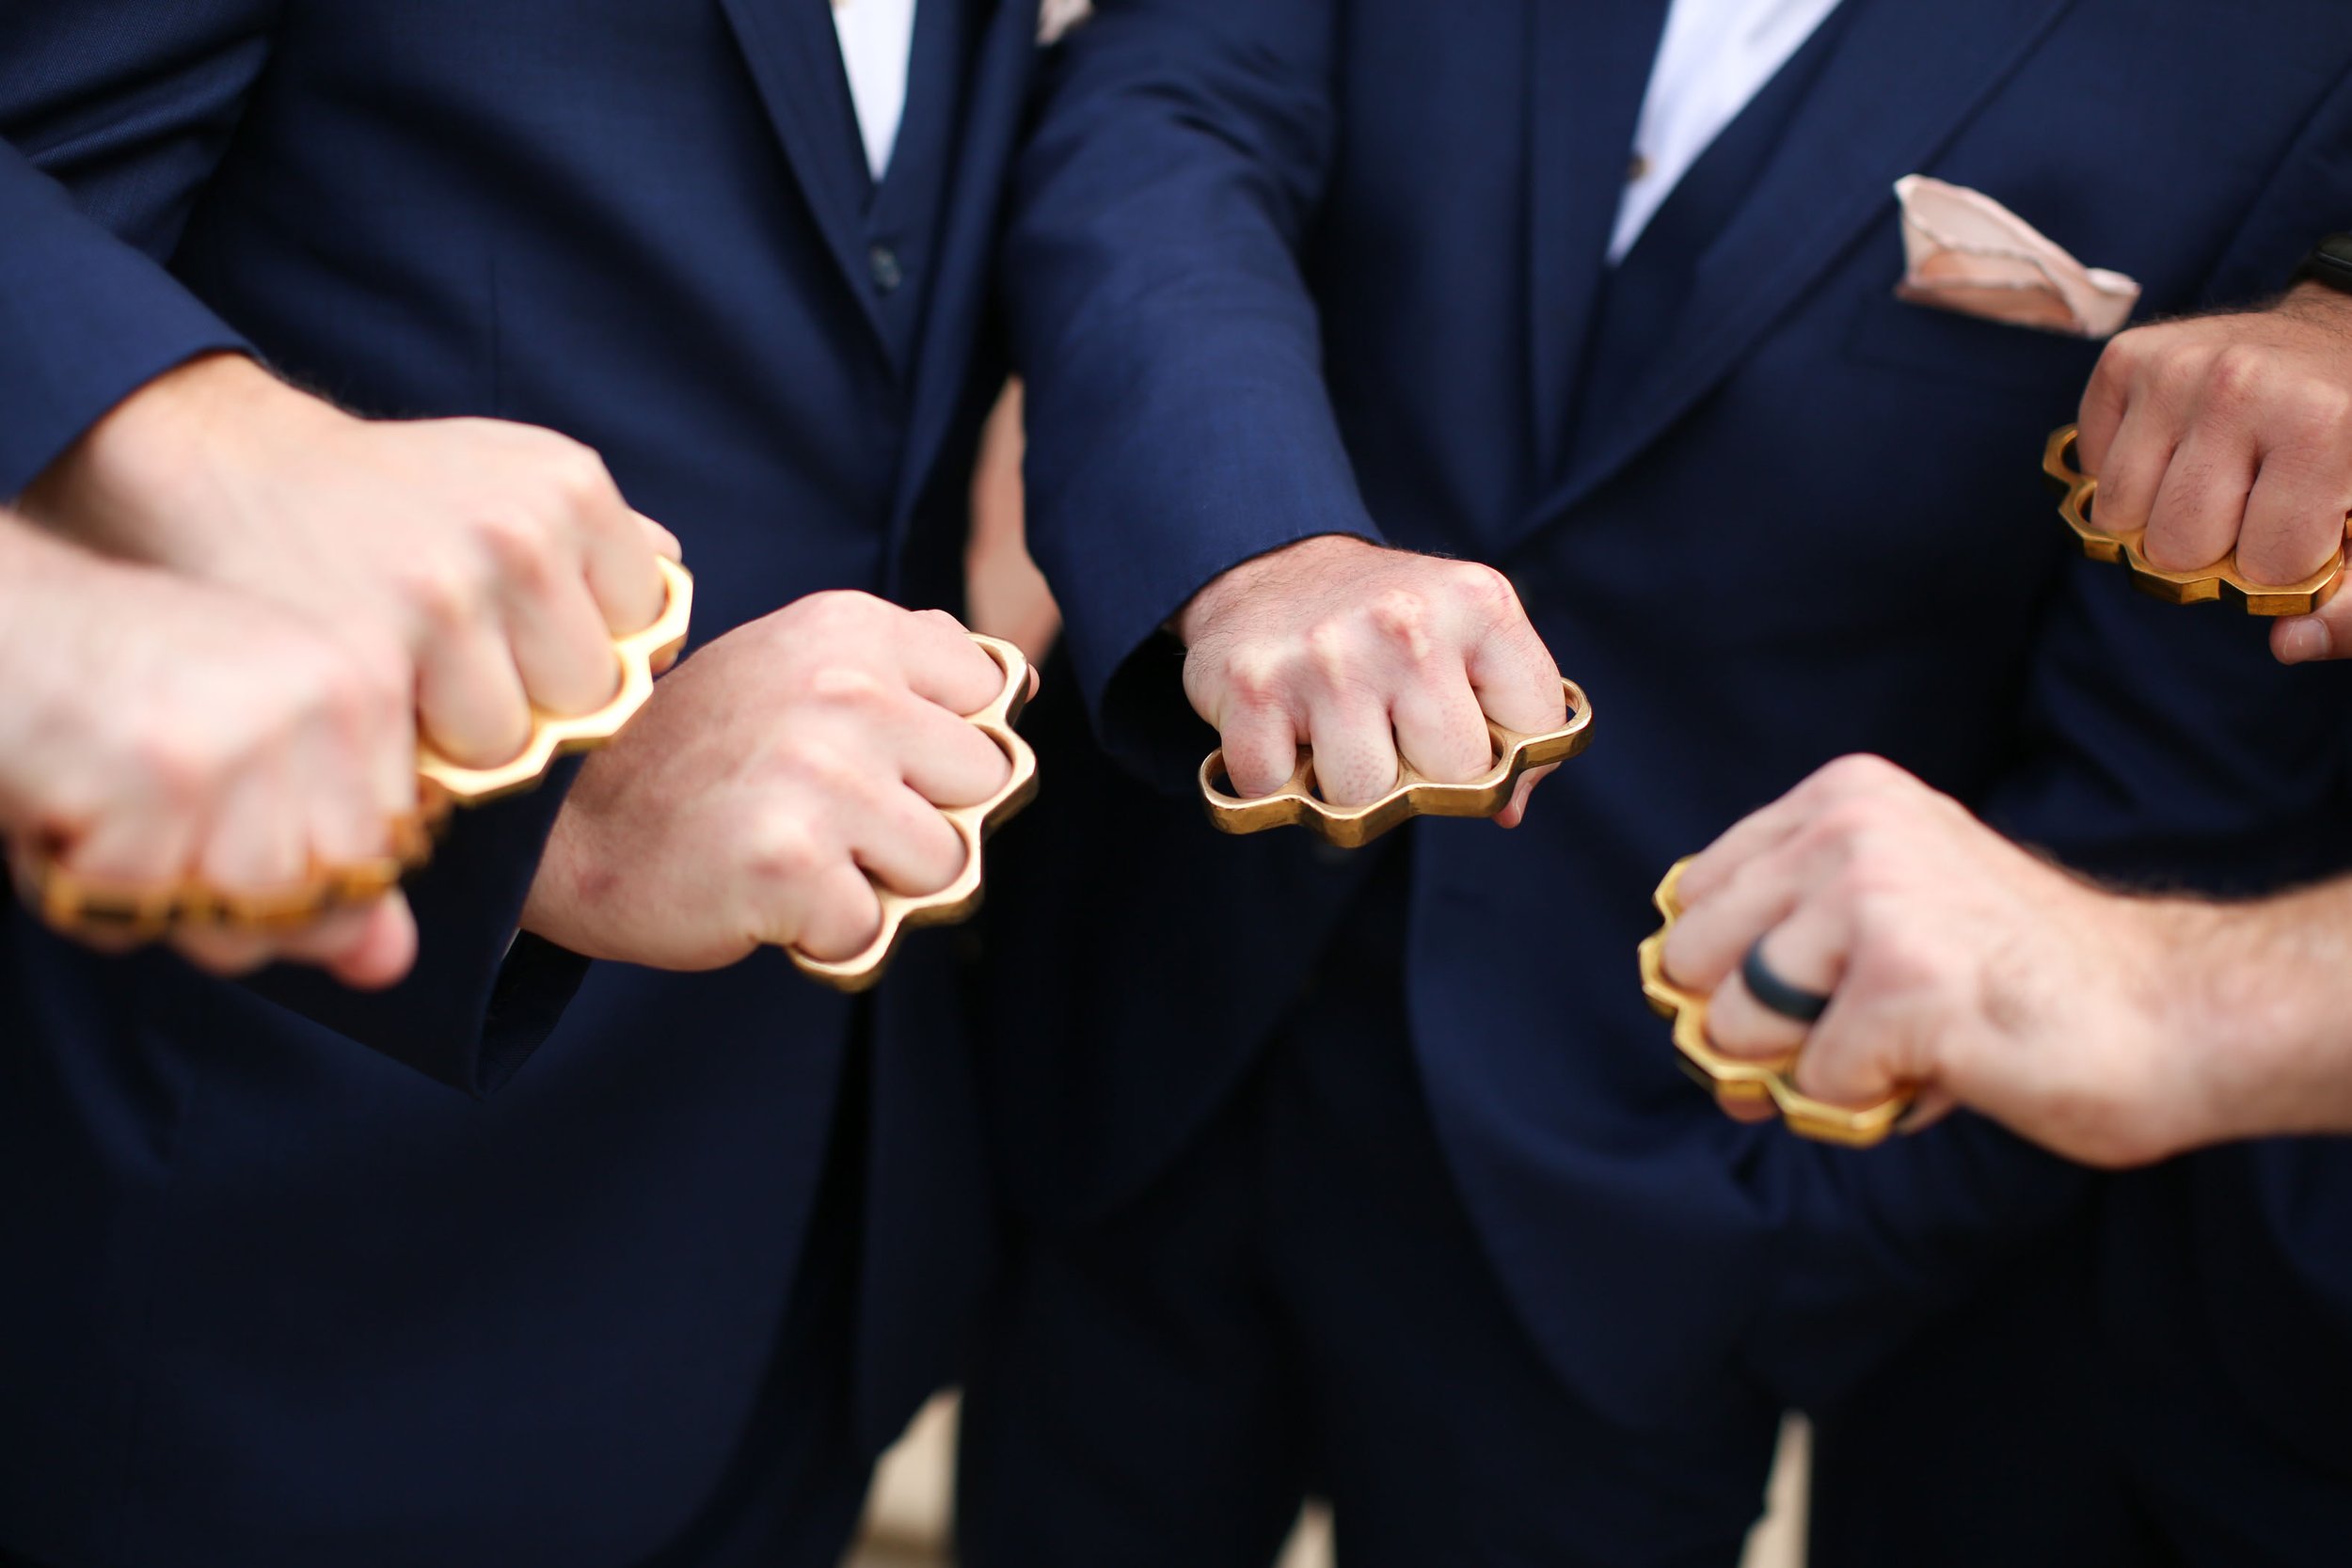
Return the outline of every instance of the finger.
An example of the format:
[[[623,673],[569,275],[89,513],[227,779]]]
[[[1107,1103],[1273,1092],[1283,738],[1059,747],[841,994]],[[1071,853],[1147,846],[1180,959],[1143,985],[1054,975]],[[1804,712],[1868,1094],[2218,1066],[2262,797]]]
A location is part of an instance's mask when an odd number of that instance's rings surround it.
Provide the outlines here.
[[[1494,743],[1484,710],[1463,670],[1451,660],[1437,660],[1416,671],[1391,703],[1391,711],[1395,750],[1422,776],[1439,783],[1462,784],[1487,772],[1495,763]]]
[[[920,696],[959,716],[971,716],[990,705],[1002,691],[1007,681],[1003,668],[973,640],[961,624],[943,610],[930,610],[908,614],[903,635],[897,643],[900,670],[910,687]]]
[[[1724,984],[1736,971],[1751,944],[1788,917],[1813,884],[1813,869],[1806,852],[1786,841],[1770,852],[1741,864],[1702,902],[1687,904],[1666,938],[1662,958],[1668,978],[1688,990],[1706,991]]]
[[[452,760],[463,766],[488,767],[510,761],[523,751],[531,733],[532,716],[522,682],[502,630],[488,618],[469,618],[426,641],[419,660],[419,720],[423,737]]]
[[[1771,853],[1810,821],[1819,808],[1811,778],[1788,794],[1741,818],[1686,865],[1677,886],[1685,917],[1711,899],[1749,863]]]
[[[302,784],[297,803],[304,826],[303,836],[311,864],[331,867],[355,865],[394,853],[393,824],[415,814],[418,806],[412,699],[387,680],[375,686],[355,675],[358,702],[332,704],[319,721],[304,726],[296,737]]]
[[[585,487],[577,515],[580,569],[610,637],[629,635],[651,626],[665,607],[667,584],[655,561],[665,540],[675,548],[676,540],[628,507],[599,465],[597,482]]]
[[[954,880],[968,859],[962,839],[936,808],[916,793],[894,783],[861,800],[844,826],[859,866],[891,891],[917,896],[937,892]]]
[[[1230,787],[1234,795],[1247,800],[1263,797],[1282,788],[1296,771],[1301,740],[1296,724],[1286,712],[1270,705],[1229,706],[1219,741]]]
[[[2256,455],[2250,443],[2213,426],[2195,428],[2174,453],[2160,483],[2142,548],[2152,563],[2165,570],[2188,570],[2226,559],[2237,543],[2256,469]]]
[[[1531,769],[1521,775],[1510,801],[1493,820],[1505,829],[1514,829],[1524,821],[1529,802],[1537,784],[1559,769],[1562,765],[1555,763]]]
[[[100,886],[135,890],[176,888],[185,878],[194,853],[200,804],[191,801],[167,801],[145,790],[116,801],[57,856],[60,869]],[[112,954],[137,947],[142,939],[95,924],[72,927],[68,933],[88,946]]]
[[[669,529],[644,515],[632,511],[631,515],[655,553],[675,563],[683,563],[682,543]]]
[[[1913,1074],[1913,1064],[1931,1060],[1932,1030],[1949,1023],[1922,1016],[1915,999],[1875,994],[1866,986],[1856,985],[1836,997],[1808,1037],[1796,1067],[1795,1081],[1800,1091],[1825,1103],[1860,1109],[1878,1105],[1902,1090]]]
[[[2292,583],[2311,576],[2337,555],[2344,546],[2346,509],[2352,505],[2352,484],[2347,484],[2342,458],[2332,453],[2274,449],[2263,457],[2258,476],[2245,506],[2243,531],[2235,546],[2239,567],[2255,583]]]
[[[280,895],[304,884],[310,877],[310,812],[305,800],[315,783],[308,732],[288,746],[250,759],[230,780],[205,828],[197,851],[196,874],[205,884],[228,895]],[[195,927],[174,933],[171,945],[199,966],[221,974],[241,974],[265,964],[283,940],[274,934]]]
[[[1387,709],[1359,691],[1337,691],[1323,696],[1309,707],[1307,742],[1312,752],[1315,793],[1332,805],[1348,806],[1365,803],[1393,789],[1399,781],[1399,758]]]
[[[1760,938],[1760,955],[1772,974],[1792,987],[1834,999],[1845,967],[1851,924],[1843,909],[1824,897],[1802,901]],[[1803,1045],[1811,1053],[1808,1036],[1817,1027],[1769,1009],[1753,995],[1736,961],[1708,1001],[1708,1030],[1709,1041],[1724,1053],[1756,1060],[1780,1056]]]
[[[1715,1089],[1714,1097],[1721,1111],[1731,1119],[1747,1124],[1757,1124],[1772,1120],[1779,1115],[1776,1106],[1769,1101],[1759,1101],[1748,1098],[1735,1098],[1728,1085]]]
[[[2180,427],[2177,419],[2149,399],[2136,399],[2129,407],[2108,451],[2094,467],[2085,452],[2085,471],[2097,477],[2098,488],[2091,519],[2096,528],[2107,533],[2125,533],[2146,528],[2179,440]]]
[[[2339,593],[2314,614],[2281,619],[2273,626],[2270,635],[2273,655],[2280,663],[2292,665],[2338,658],[2352,653],[2352,593]]]
[[[1959,1107],[1960,1102],[1950,1094],[1939,1088],[1929,1086],[1918,1089],[1911,1107],[1897,1123],[1897,1131],[1905,1135],[1922,1132],[1940,1122]]]
[[[403,894],[396,891],[362,908],[342,912],[313,934],[299,934],[287,942],[285,958],[322,965],[341,983],[361,990],[384,990],[405,977],[416,962],[419,942],[413,914]]]
[[[502,607],[514,661],[528,700],[537,709],[559,715],[582,715],[605,706],[618,691],[622,678],[621,665],[598,607],[582,585],[566,573],[542,593],[511,591],[503,597]]]
[[[1565,696],[1557,664],[1515,601],[1501,625],[1470,645],[1466,661],[1469,678],[1485,712],[1504,727],[1534,735],[1561,729],[1566,722]]]
[[[2142,341],[2130,332],[2109,341],[2087,384],[2078,410],[2077,461],[2086,473],[2103,474],[2106,471],[2111,449],[2130,404],[2135,356]]]
[[[973,723],[910,692],[901,691],[885,696],[858,720],[863,730],[855,743],[883,759],[880,780],[911,787],[933,808],[950,808],[976,804],[995,795],[1010,777],[1011,764],[1002,748]]]
[[[866,875],[846,859],[805,879],[791,890],[787,907],[780,912],[767,940],[780,945],[793,946],[819,961],[837,961],[856,956],[873,942],[881,929],[882,916],[879,895]]]

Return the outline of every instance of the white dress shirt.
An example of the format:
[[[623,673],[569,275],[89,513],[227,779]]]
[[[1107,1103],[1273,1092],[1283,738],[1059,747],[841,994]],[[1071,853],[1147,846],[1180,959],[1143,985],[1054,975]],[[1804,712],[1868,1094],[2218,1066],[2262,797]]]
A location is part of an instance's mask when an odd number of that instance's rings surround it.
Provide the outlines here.
[[[917,0],[833,0],[833,16],[870,173],[879,182],[887,168],[904,113]]]
[[[1838,0],[1673,0],[1637,126],[1629,182],[1622,195],[1609,254],[1612,263],[1623,259],[1686,172],[1836,8]]]

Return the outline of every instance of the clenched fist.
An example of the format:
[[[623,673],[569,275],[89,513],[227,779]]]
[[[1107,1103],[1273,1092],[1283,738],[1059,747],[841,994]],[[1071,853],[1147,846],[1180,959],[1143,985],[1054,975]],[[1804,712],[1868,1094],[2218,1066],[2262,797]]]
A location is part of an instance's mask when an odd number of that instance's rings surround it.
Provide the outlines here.
[[[2173,898],[2127,897],[2098,890],[2010,845],[1949,799],[1878,758],[1850,757],[1827,766],[1784,798],[1737,824],[1686,869],[1678,886],[1684,910],[1665,942],[1664,965],[1676,984],[1709,996],[1708,1037],[1725,1053],[1769,1059],[1802,1045],[1796,1082],[1808,1096],[1865,1107],[1909,1085],[1918,1090],[1915,1126],[1961,1102],[2067,1157],[2109,1167],[2140,1164],[2219,1138],[2330,1126],[2352,1115],[2352,1063],[2336,1011],[2325,1015],[2336,1059],[2332,1084],[2279,1069],[2298,987],[2341,970],[2352,922]],[[1767,968],[1790,985],[1832,998],[1810,1028],[1761,1006],[1741,978],[1742,958],[1758,941]]]
[[[878,934],[882,911],[870,879],[914,896],[944,889],[964,866],[964,846],[938,810],[983,801],[1006,784],[1011,768],[1002,750],[961,717],[983,708],[1002,689],[1002,670],[943,611],[912,612],[863,594],[834,591],[807,597],[713,641],[666,678],[628,730],[584,764],[557,822],[524,913],[524,928],[577,954],[676,970],[721,968],[762,944],[793,945],[824,961],[852,957]]]
[[[231,894],[272,894],[303,882],[316,865],[350,865],[391,853],[390,824],[416,805],[413,719],[405,660],[370,663],[307,618],[146,568],[102,561],[0,516],[0,833],[56,856],[63,869],[100,883],[172,886],[194,878]],[[170,939],[192,960],[219,973],[240,973],[278,958],[320,963],[345,982],[371,988],[394,982],[413,962],[417,934],[397,892],[368,908],[336,913],[305,929],[265,936],[190,929]]]
[[[2146,527],[2145,553],[2160,568],[2186,570],[2205,566],[2236,553],[2241,567],[2257,582],[2291,584],[2317,571],[2344,544],[2346,513],[2352,509],[2352,297],[2308,282],[2268,309],[2158,324],[2123,333],[2106,348],[2081,401],[2079,450],[2085,470],[2099,479],[2096,524],[2114,533]],[[2352,594],[2345,594],[2310,616],[2282,619],[2271,630],[2273,651],[2285,663],[2352,655]]]
[[[1566,722],[1561,676],[1505,577],[1485,565],[1396,551],[1343,535],[1311,537],[1232,568],[1197,594],[1177,618],[1176,628],[1187,650],[1183,684],[1195,710],[1217,729],[1232,785],[1244,798],[1269,794],[1291,777],[1298,746],[1311,746],[1320,793],[1337,806],[1364,803],[1395,785],[1401,757],[1435,783],[1463,783],[1486,771],[1495,760],[1487,718],[1512,729],[1540,733]],[[1514,827],[1546,768],[1529,772],[1497,821]]]
[[[651,624],[665,594],[654,555],[677,551],[668,533],[629,510],[594,452],[548,430],[494,420],[364,421],[289,387],[242,357],[218,355],[157,378],[119,406],[46,471],[24,498],[27,514],[94,549],[163,566],[318,617],[373,661],[396,657],[414,666],[416,708],[423,736],[458,763],[488,767],[516,756],[529,737],[532,705],[563,715],[592,711],[612,698],[621,675],[611,640]]]

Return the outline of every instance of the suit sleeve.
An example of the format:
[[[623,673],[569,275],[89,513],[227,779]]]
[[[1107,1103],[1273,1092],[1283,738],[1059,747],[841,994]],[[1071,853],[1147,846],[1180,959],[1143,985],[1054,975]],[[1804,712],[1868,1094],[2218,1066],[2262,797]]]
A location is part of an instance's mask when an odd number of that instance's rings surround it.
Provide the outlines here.
[[[1109,749],[1152,776],[1183,778],[1200,753],[1200,728],[1181,701],[1174,651],[1159,629],[1200,588],[1231,566],[1304,537],[1333,532],[1379,537],[1360,500],[1323,382],[1318,320],[1297,260],[1327,180],[1334,145],[1333,7],[1323,0],[1141,0],[1106,4],[1059,46],[1045,74],[1033,132],[1017,167],[1005,268],[1015,355],[1028,386],[1029,543],[1061,602],[1074,668]]]
[[[156,375],[208,351],[252,352],[243,338],[170,273],[169,257],[229,144],[267,60],[280,0],[74,0],[70,4],[0,6],[0,496],[14,496],[108,410]],[[354,994],[308,971],[274,970],[249,983],[258,993],[470,1093],[494,1089],[554,1025],[585,963],[515,935],[517,917],[571,771],[567,767],[533,795],[462,816],[410,894],[423,939],[417,971],[391,992]]]
[[[140,6],[134,0],[77,0],[76,5],[0,7],[0,496],[14,496],[105,412],[152,377],[207,351],[248,351],[242,338],[171,277],[163,263],[229,137],[265,57],[275,0],[200,0],[167,7]]]

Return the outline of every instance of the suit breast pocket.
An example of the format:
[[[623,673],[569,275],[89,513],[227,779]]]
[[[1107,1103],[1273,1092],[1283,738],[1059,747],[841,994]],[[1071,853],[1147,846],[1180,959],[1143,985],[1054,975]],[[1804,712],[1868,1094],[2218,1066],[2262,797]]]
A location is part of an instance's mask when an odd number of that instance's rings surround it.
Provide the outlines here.
[[[1875,292],[1862,301],[1846,334],[1842,351],[1849,360],[1935,381],[2038,397],[2054,402],[2053,421],[2071,412],[2102,352],[2103,342],[2036,330],[1903,302],[1888,292]]]

